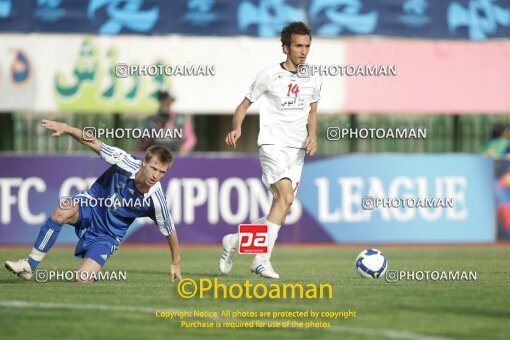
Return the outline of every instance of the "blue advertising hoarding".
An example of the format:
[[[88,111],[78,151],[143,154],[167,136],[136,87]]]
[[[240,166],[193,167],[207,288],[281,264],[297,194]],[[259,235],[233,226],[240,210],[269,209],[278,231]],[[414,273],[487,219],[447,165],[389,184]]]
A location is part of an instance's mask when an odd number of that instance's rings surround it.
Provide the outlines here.
[[[103,34],[170,34],[226,36],[245,35],[261,37],[278,36],[283,26],[293,21],[305,21],[310,24],[316,36],[355,36],[372,35],[415,38],[482,40],[510,37],[510,0],[339,0],[243,0],[239,1],[221,0],[182,0],[176,1],[150,0],[0,0],[0,32],[37,32]]]
[[[294,202],[285,225],[280,231],[278,243],[309,243],[326,242],[349,243],[466,243],[495,241],[495,222],[494,179],[492,160],[475,155],[448,154],[442,155],[382,154],[376,155],[358,155],[306,160],[298,192],[298,201]],[[179,157],[161,183],[182,243],[207,243],[220,244],[223,235],[237,231],[237,225],[255,220],[268,212],[272,197],[260,181],[261,172],[258,157]],[[0,244],[32,243],[40,227],[58,205],[59,196],[72,195],[89,187],[109,165],[96,156],[10,156],[2,155],[0,162]],[[455,206],[444,208],[388,208],[366,209],[363,205],[363,197],[407,197],[435,199],[452,198]],[[130,227],[126,242],[156,243],[165,241],[154,223],[149,220],[138,220]],[[60,242],[71,243],[77,240],[72,227],[65,227],[59,238]]]
[[[493,180],[494,176],[492,160],[481,156],[456,154],[434,155],[415,155],[381,154],[379,155],[354,155],[321,160],[309,163],[305,167],[300,188],[300,196],[304,208],[321,226],[335,242],[423,242],[427,243],[470,242],[491,242],[495,240],[495,213]],[[372,209],[362,206],[367,198],[393,199],[398,197],[397,208],[388,203],[383,207]],[[403,207],[405,197],[417,199],[421,198],[436,199],[436,201],[429,201],[433,207],[427,208],[415,201],[410,201],[408,207]],[[446,207],[446,198],[453,202],[453,207]],[[441,206],[439,199],[443,199]]]

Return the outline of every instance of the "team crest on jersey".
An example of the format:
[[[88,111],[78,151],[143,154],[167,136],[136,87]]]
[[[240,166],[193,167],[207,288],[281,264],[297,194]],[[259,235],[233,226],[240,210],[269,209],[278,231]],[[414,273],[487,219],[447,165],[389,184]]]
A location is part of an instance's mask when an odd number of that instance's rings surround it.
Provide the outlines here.
[[[125,182],[120,182],[122,181],[118,182],[117,183],[116,185],[118,189],[122,190],[125,186]]]
[[[123,159],[125,157],[125,153],[121,151],[117,151],[115,152],[114,152],[112,156],[115,160],[119,161]]]

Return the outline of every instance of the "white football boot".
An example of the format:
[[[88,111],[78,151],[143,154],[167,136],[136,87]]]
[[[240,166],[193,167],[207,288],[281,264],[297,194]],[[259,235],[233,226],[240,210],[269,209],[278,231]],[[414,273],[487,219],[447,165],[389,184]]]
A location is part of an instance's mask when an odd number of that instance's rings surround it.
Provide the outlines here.
[[[16,274],[21,278],[26,280],[30,280],[32,277],[33,273],[31,268],[28,262],[28,259],[21,259],[17,261],[6,261],[5,263],[5,267],[10,271],[15,274]]]
[[[223,247],[223,252],[219,264],[220,272],[225,275],[227,275],[231,272],[233,265],[233,258],[237,251],[237,234],[229,234],[223,237],[222,243]]]
[[[266,278],[279,279],[279,274],[274,271],[271,264],[269,259],[264,259],[260,260],[256,258],[255,258],[251,266],[251,272],[259,275]]]

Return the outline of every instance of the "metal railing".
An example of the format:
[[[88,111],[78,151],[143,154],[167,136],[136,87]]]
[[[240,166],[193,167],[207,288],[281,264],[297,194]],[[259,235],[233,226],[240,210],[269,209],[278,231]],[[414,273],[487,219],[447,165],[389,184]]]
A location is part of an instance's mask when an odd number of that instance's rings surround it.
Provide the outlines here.
[[[510,124],[510,115],[382,115],[356,115],[340,114],[338,115],[319,115],[318,130],[319,155],[334,155],[350,153],[371,153],[388,152],[411,153],[432,153],[455,152],[478,153],[490,137],[492,125],[496,123]],[[86,147],[72,141],[70,137],[60,138],[49,138],[50,132],[40,126],[41,115],[25,113],[2,114],[0,129],[0,151],[20,153],[74,153],[87,151]],[[427,129],[427,138],[407,140],[367,138],[363,139],[347,138],[331,141],[326,138],[327,127],[376,128],[390,129],[403,128]],[[62,121],[82,128],[86,126],[116,128],[134,128],[143,126],[146,117],[139,117],[131,115],[75,114],[63,114],[58,116],[51,116],[51,119]],[[211,130],[229,130],[227,126],[210,127],[211,123],[201,124],[206,116],[193,116],[196,133],[199,139],[195,152],[221,151],[216,149],[218,143],[200,141],[201,136],[217,136]],[[123,139],[104,139],[108,144],[132,151],[137,147],[139,140],[127,138]],[[256,133],[258,126],[252,119],[243,129],[251,129]],[[230,120],[224,120],[225,124],[230,124]],[[217,135],[223,141],[224,136]],[[207,116],[208,123],[212,116]]]

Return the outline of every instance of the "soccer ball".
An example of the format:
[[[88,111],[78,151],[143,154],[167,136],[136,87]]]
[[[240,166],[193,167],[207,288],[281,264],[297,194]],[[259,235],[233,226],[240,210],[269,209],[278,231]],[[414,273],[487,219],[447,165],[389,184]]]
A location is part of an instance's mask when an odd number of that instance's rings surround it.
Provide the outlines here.
[[[376,249],[366,249],[361,252],[358,256],[355,264],[357,272],[363,277],[368,278],[378,278],[383,277],[388,267],[386,259],[382,252]]]

